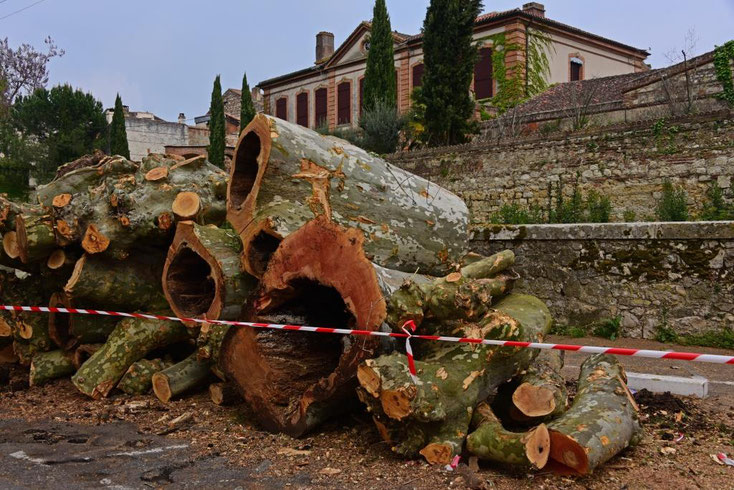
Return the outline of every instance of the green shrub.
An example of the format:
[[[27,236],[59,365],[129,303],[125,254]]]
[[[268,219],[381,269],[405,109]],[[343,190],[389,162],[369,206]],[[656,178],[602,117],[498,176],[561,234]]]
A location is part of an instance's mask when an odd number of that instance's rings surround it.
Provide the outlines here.
[[[594,326],[592,332],[594,336],[606,338],[611,340],[615,340],[620,337],[621,325],[621,317],[617,315],[617,317],[610,319],[604,321]]]
[[[586,200],[586,205],[588,216],[588,221],[594,223],[609,223],[612,207],[609,197],[603,196],[597,191],[592,189],[588,192]]]
[[[566,325],[554,324],[551,329],[550,333],[555,335],[566,336],[576,338],[580,338],[586,336],[587,330],[583,327]]]
[[[529,210],[523,208],[516,204],[506,204],[501,207],[499,211],[491,216],[491,222],[497,224],[534,224],[543,223],[543,213],[540,207],[536,205],[531,206]]]
[[[728,204],[725,199],[724,191],[717,185],[719,184],[715,182],[710,185],[706,195],[707,198],[703,205],[703,210],[700,219],[708,221],[713,221],[730,220],[734,219],[734,205]]]
[[[636,215],[635,211],[631,210],[625,210],[623,213],[623,218],[624,222],[635,222],[636,220]]]
[[[687,194],[682,187],[673,185],[667,178],[663,183],[663,190],[661,198],[658,202],[656,211],[657,217],[660,221],[687,221],[689,216],[688,211]]]
[[[679,338],[680,343],[690,346],[694,346],[715,347],[729,349],[734,349],[734,331],[730,328],[724,328],[719,331],[712,331],[701,334],[693,335],[686,335]]]
[[[676,332],[665,324],[662,324],[657,327],[655,336],[655,340],[664,343],[674,343],[678,341],[678,336]]]
[[[374,103],[372,108],[364,112],[360,120],[360,126],[363,130],[362,143],[364,149],[380,154],[392,153],[397,150],[400,133],[405,123],[404,118],[400,116],[396,107],[378,98]]]

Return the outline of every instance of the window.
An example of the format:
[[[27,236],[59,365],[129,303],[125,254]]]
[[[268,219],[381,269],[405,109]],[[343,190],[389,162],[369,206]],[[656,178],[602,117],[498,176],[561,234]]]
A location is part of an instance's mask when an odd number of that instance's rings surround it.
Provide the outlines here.
[[[364,77],[359,80],[359,110],[360,116],[362,115],[364,102],[363,103],[364,91],[364,83],[365,79]]]
[[[337,89],[338,95],[338,99],[337,103],[338,107],[338,115],[337,124],[347,124],[351,123],[351,82],[346,81],[339,84]]]
[[[493,96],[492,61],[492,48],[482,48],[479,52],[479,60],[475,66],[474,75],[474,89],[476,97],[478,100],[489,98]]]
[[[282,97],[276,101],[276,117],[287,121],[287,97]]]
[[[414,66],[412,70],[412,84],[413,88],[420,87],[422,84],[422,79],[424,72],[424,65],[425,64],[421,63]]]
[[[316,127],[320,127],[328,123],[328,112],[327,93],[328,93],[326,88],[320,88],[315,91],[315,119]]]
[[[297,124],[305,127],[309,127],[309,121],[308,106],[309,102],[308,97],[308,93],[302,93],[297,95],[296,104],[296,120]]]
[[[583,80],[583,60],[573,56],[570,60],[570,81],[578,81]]]

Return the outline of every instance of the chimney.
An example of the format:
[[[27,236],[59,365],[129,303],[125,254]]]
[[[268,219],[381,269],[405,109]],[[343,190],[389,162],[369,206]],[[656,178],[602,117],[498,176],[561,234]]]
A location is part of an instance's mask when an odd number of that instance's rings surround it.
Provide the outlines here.
[[[321,31],[316,36],[316,63],[321,62],[333,55],[334,51],[334,34],[329,32]]]
[[[536,2],[531,2],[523,5],[522,10],[527,13],[534,16],[538,17],[545,18],[545,8],[543,4]]]
[[[178,114],[178,123],[181,124],[186,124],[186,117],[184,113],[183,112]]]

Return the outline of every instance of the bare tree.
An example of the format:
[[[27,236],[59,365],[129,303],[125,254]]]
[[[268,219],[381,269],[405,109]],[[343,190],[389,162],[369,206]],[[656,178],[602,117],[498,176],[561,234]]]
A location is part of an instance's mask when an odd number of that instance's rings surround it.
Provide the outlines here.
[[[494,120],[494,127],[497,143],[506,138],[512,139],[520,136],[525,126],[526,120],[525,115],[519,113],[516,107],[509,110]]]
[[[663,97],[666,101],[669,107],[671,115],[675,116],[681,113],[685,114],[692,113],[697,96],[693,89],[692,85],[697,73],[697,66],[689,67],[688,61],[695,56],[697,43],[700,39],[694,28],[689,28],[683,39],[683,44],[679,51],[677,48],[668,51],[665,56],[671,65],[683,63],[683,76],[669,76],[666,70],[660,70],[660,78],[662,86]]]
[[[593,79],[584,81],[568,82],[568,102],[566,112],[566,116],[571,120],[572,124],[573,130],[577,130],[585,128],[589,122],[590,109],[595,100],[596,95],[600,84]]]
[[[48,51],[44,52],[37,51],[32,45],[24,43],[14,50],[10,46],[7,38],[0,40],[0,76],[5,82],[5,89],[0,95],[6,105],[12,104],[17,96],[29,93],[38,88],[44,87],[48,82],[49,74],[47,65],[52,58],[63,56],[65,52],[56,45],[52,38],[48,37],[44,42]]]

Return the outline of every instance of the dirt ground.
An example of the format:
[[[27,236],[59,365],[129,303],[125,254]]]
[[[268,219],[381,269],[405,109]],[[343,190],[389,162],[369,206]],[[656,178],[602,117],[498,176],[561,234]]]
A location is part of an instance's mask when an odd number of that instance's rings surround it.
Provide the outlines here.
[[[68,379],[60,380],[43,387],[27,388],[27,372],[14,367],[0,395],[0,488],[56,488],[60,486],[126,488],[194,487],[206,485],[211,488],[313,488],[320,487],[349,488],[528,488],[541,489],[734,488],[734,468],[716,464],[710,455],[719,452],[734,453],[734,397],[726,393],[701,400],[641,392],[637,395],[646,436],[639,446],[629,449],[590,476],[581,478],[560,477],[540,472],[515,472],[482,462],[477,472],[462,464],[454,471],[430,466],[421,461],[406,461],[395,457],[380,439],[368,415],[360,409],[333,421],[317,433],[299,440],[259,430],[241,405],[222,407],[212,404],[205,392],[166,405],[151,396],[132,397],[119,394],[107,400],[93,401],[79,394]],[[169,422],[180,417],[185,421],[172,428]]]

